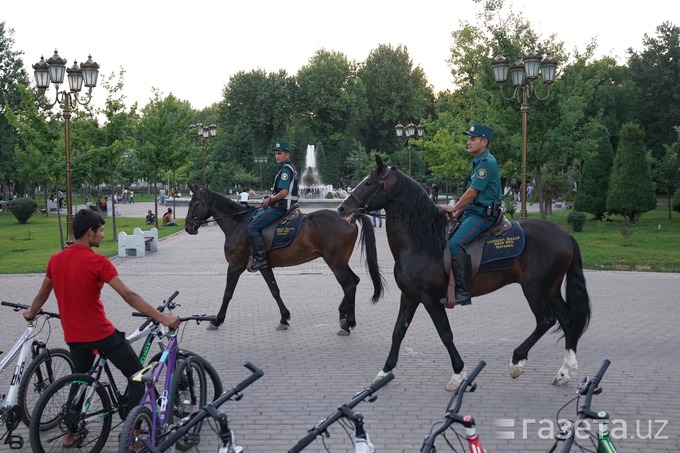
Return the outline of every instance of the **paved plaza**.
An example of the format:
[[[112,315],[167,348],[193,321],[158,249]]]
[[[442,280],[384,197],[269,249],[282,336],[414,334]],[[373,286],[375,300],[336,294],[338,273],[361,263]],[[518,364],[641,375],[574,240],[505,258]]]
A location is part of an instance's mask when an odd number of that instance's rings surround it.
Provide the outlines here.
[[[398,309],[399,292],[391,272],[393,264],[384,227],[376,229],[380,266],[388,284],[385,296],[376,306],[368,303],[373,290],[357,249],[352,259],[352,268],[362,279],[357,292],[357,328],[347,337],[336,336],[341,289],[323,260],[275,271],[283,299],[292,313],[291,326],[288,331],[275,331],[279,318],[278,308],[259,274],[245,273],[240,280],[223,326],[217,331],[207,331],[205,325],[191,324],[182,329],[181,346],[201,353],[220,373],[227,389],[249,375],[242,363],[250,361],[264,370],[265,376],[244,392],[243,400],[227,402],[221,409],[228,414],[238,442],[248,453],[287,452],[307,430],[369,384],[385,362]],[[586,277],[592,305],[592,321],[579,346],[579,378],[596,372],[605,358],[612,363],[602,383],[603,393],[594,398],[593,408],[610,412],[617,445],[624,452],[680,452],[680,359],[678,338],[680,277],[676,274],[586,271]],[[560,388],[550,384],[563,359],[563,343],[558,332],[545,336],[531,351],[525,374],[514,381],[508,376],[508,365],[513,350],[534,328],[534,319],[518,285],[512,285],[486,296],[473,299],[473,305],[448,311],[458,349],[471,370],[481,358],[488,363],[478,378],[478,391],[466,394],[462,412],[474,414],[483,446],[491,452],[547,452],[554,443],[549,438],[558,410],[575,394],[576,382]],[[452,393],[443,390],[452,372],[448,356],[426,312],[419,309],[403,343],[394,380],[379,392],[377,402],[360,404],[356,409],[364,415],[367,429],[378,452],[417,452],[433,424],[442,418]],[[159,241],[158,251],[142,257],[112,258],[125,282],[155,305],[178,289],[179,315],[218,312],[225,284],[226,266],[222,250],[224,235],[218,226],[202,227],[197,236],[190,236],[178,227],[178,233]],[[43,275],[0,275],[0,299],[29,305],[38,289]],[[103,294],[108,315],[119,328],[130,332],[140,324],[123,300],[106,285]],[[0,306],[0,350],[6,350],[24,329],[20,315]],[[326,442],[332,452],[350,452],[346,433],[336,424]],[[199,452],[215,451],[216,437],[205,426]],[[122,206],[123,215],[144,215],[151,203]],[[61,327],[52,323],[51,346],[63,344]],[[186,205],[176,205],[177,216],[183,228]],[[325,452],[320,439],[304,451]],[[119,426],[111,436],[107,451],[114,451]],[[574,403],[560,415],[574,417]],[[56,311],[56,302],[52,296],[46,307]],[[438,441],[439,451],[448,451],[444,440]]]

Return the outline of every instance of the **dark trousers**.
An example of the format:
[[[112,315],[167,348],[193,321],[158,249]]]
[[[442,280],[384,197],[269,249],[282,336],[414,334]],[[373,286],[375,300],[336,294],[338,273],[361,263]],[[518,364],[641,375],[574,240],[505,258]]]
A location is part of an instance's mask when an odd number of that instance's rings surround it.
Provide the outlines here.
[[[92,342],[71,342],[67,343],[69,347],[74,365],[74,372],[79,373],[87,373],[91,368],[94,362],[95,356],[94,350],[103,352],[111,363],[122,372],[122,373],[128,380],[127,390],[129,407],[134,407],[139,403],[144,393],[144,384],[140,382],[132,382],[128,379],[143,368],[139,361],[138,357],[125,337],[124,333],[117,330],[113,334],[100,340]]]
[[[283,217],[287,210],[285,207],[275,207],[269,206],[261,210],[252,217],[248,225],[248,230],[249,236],[261,236],[261,231],[266,227],[277,221]]]

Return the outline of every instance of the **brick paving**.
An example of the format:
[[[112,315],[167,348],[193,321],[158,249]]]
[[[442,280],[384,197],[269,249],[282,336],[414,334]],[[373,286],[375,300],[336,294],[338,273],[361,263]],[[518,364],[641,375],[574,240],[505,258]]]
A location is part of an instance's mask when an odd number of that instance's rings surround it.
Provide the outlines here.
[[[238,442],[248,452],[285,452],[314,425],[370,383],[386,359],[400,296],[391,272],[393,262],[384,228],[376,229],[380,264],[387,282],[386,297],[376,305],[370,305],[371,285],[357,251],[352,258],[353,269],[362,279],[357,292],[357,327],[349,337],[337,337],[339,304],[343,291],[321,259],[301,266],[276,270],[282,297],[293,314],[289,331],[274,330],[279,318],[278,309],[260,275],[245,273],[240,280],[223,326],[216,332],[207,332],[204,325],[187,325],[181,340],[182,346],[202,353],[220,373],[227,389],[249,374],[242,364],[248,360],[265,370],[265,376],[244,392],[243,400],[228,402],[221,408],[228,413]],[[616,441],[622,452],[680,452],[680,374],[678,334],[680,278],[677,274],[587,271],[586,276],[593,308],[592,323],[579,344],[579,378],[596,372],[605,357],[613,361],[603,381],[604,392],[594,398],[594,408],[609,411],[619,438],[626,427],[625,439]],[[505,452],[548,451],[553,442],[544,438],[559,408],[575,394],[575,382],[561,388],[549,385],[562,362],[563,344],[558,333],[545,336],[531,351],[526,373],[515,381],[509,377],[507,366],[513,350],[534,328],[533,316],[517,284],[473,300],[471,307],[459,307],[448,312],[456,344],[470,369],[482,358],[488,363],[478,378],[478,391],[466,395],[462,410],[475,416],[484,447],[490,451]],[[451,394],[443,389],[452,372],[447,355],[428,316],[422,308],[416,315],[403,343],[395,380],[380,391],[376,402],[360,404],[356,409],[365,416],[367,428],[378,452],[416,452],[433,424],[442,418]],[[179,289],[177,314],[218,311],[225,283],[226,265],[222,251],[224,235],[217,226],[202,228],[196,237],[181,232],[159,241],[159,251],[145,256],[113,259],[124,281],[154,304]],[[0,299],[29,304],[41,283],[42,275],[1,275]],[[123,301],[106,285],[103,294],[110,317],[118,327],[129,332],[139,324]],[[0,349],[6,350],[24,328],[17,315],[6,309],[0,312]],[[346,434],[336,424],[327,442],[332,452],[350,451]],[[215,451],[215,437],[204,427],[200,451]],[[145,202],[124,206],[130,216],[146,212]],[[51,345],[63,344],[60,326],[53,324]],[[304,451],[325,452],[319,439]],[[187,209],[177,205],[181,225]],[[439,451],[448,451],[444,441],[438,442]],[[574,415],[573,403],[562,415]],[[57,309],[53,296],[46,307]],[[105,451],[116,451],[113,439]],[[510,421],[514,427],[497,426]]]

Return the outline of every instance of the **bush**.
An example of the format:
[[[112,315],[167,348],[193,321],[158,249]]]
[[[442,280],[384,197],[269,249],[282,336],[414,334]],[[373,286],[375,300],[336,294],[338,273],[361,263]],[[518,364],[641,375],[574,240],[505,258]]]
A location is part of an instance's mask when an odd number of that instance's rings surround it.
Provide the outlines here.
[[[516,212],[516,206],[513,195],[506,195],[502,197],[504,211],[508,215],[513,219]]]
[[[12,213],[20,224],[25,224],[28,220],[36,211],[37,207],[37,203],[35,200],[28,198],[18,198],[13,201],[11,209]]]
[[[572,226],[574,232],[578,232],[582,231],[586,218],[586,213],[578,211],[573,211],[568,214],[567,219],[568,224]]]

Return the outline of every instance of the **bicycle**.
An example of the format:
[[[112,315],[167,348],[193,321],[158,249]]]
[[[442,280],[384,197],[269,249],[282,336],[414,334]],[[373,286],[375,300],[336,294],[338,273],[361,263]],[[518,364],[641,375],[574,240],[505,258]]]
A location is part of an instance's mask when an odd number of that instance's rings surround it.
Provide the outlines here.
[[[0,374],[18,357],[7,394],[0,394],[0,423],[5,425],[7,430],[0,438],[11,449],[22,449],[24,443],[22,435],[12,434],[22,420],[27,427],[30,423],[30,415],[37,399],[47,386],[63,375],[72,374],[73,366],[70,354],[67,350],[59,348],[47,349],[46,344],[49,339],[44,342],[39,340],[39,335],[46,326],[51,334],[50,318],[59,318],[58,314],[45,311],[41,311],[35,319],[29,322],[27,328],[20,336],[0,363]],[[15,312],[29,309],[27,305],[2,301],[1,305],[13,308]],[[44,323],[38,327],[39,318],[44,318]]]
[[[105,445],[112,427],[114,414],[119,414],[122,421],[128,406],[112,374],[105,355],[99,354],[88,372],[71,374],[63,377],[54,382],[39,399],[31,417],[42,422],[40,427],[36,422],[29,425],[29,439],[34,452],[62,450],[62,438],[72,431],[77,437],[76,448],[88,447],[91,452],[99,452]],[[140,363],[144,364],[154,341],[157,339],[162,351],[165,327],[148,318],[136,331],[126,338],[133,343],[145,337],[140,353]],[[179,293],[176,291],[156,309],[162,312],[167,308],[171,310],[177,306],[173,301]],[[214,374],[210,375],[216,393],[222,391],[222,385],[219,376],[212,366],[208,366]],[[207,361],[191,351],[183,350],[181,356],[190,356],[203,363]],[[99,434],[93,433],[86,442],[85,438],[90,432],[90,428],[96,424],[100,425]],[[43,426],[46,422],[41,420],[49,420],[48,427]]]
[[[196,431],[196,425],[200,425],[204,421],[215,420],[219,426],[212,429],[219,435],[218,453],[243,453],[243,448],[235,445],[234,431],[229,428],[229,421],[227,415],[218,410],[221,405],[230,400],[240,401],[244,396],[241,392],[264,375],[263,371],[250,362],[246,362],[244,366],[253,373],[234,387],[224,393],[211,403],[206,405],[200,410],[184,418],[170,431],[165,439],[157,446],[152,445],[149,439],[141,439],[141,444],[150,453],[160,453],[165,451],[180,442],[190,446],[198,445],[200,441],[200,429]]]
[[[609,414],[604,411],[600,411],[596,412],[590,409],[593,396],[602,392],[602,389],[599,384],[611,362],[606,359],[594,378],[585,377],[578,386],[577,395],[558,410],[557,415],[558,420],[561,411],[575,400],[580,400],[580,396],[585,396],[584,404],[578,406],[577,417],[573,423],[563,423],[561,431],[556,437],[555,443],[549,452],[551,453],[555,451],[559,442],[566,442],[561,452],[566,453],[571,452],[571,446],[576,445],[582,451],[596,451],[599,453],[616,453],[616,449],[609,434],[608,425]],[[588,420],[598,421],[598,431],[596,436],[589,431],[587,437],[595,450],[590,450],[576,443],[577,433],[582,432],[583,424]]]
[[[308,431],[309,433],[287,452],[290,453],[297,453],[303,451],[317,436],[322,435],[329,438],[328,428],[336,422],[339,422],[348,435],[351,427],[343,418],[354,424],[354,445],[355,453],[374,453],[375,449],[364,427],[364,419],[361,414],[352,410],[357,405],[368,398],[368,402],[374,402],[377,398],[376,392],[394,379],[394,374],[390,371],[381,379],[356,394],[353,399],[340,406],[337,410]],[[330,450],[322,437],[324,447],[328,451]]]
[[[159,362],[150,364],[131,379],[145,384],[145,392],[140,402],[129,413],[123,425],[119,446],[119,452],[137,451],[142,448],[140,439],[148,437],[153,446],[164,438],[174,421],[175,417],[182,418],[193,412],[196,408],[200,409],[206,405],[206,383],[205,372],[201,363],[190,356],[178,359],[179,348],[176,331],[170,328],[166,334],[169,339]],[[216,321],[216,316],[193,315],[179,318],[181,322],[192,321]],[[187,450],[192,446],[179,440],[175,447],[181,451]],[[165,372],[163,391],[159,394],[155,386],[160,381]],[[194,429],[198,433],[202,427],[199,423]],[[134,316],[145,316],[135,312]]]
[[[471,453],[480,453],[485,452],[481,445],[476,429],[476,423],[474,418],[470,415],[459,416],[459,411],[463,401],[463,396],[469,386],[469,392],[474,392],[477,388],[477,384],[473,382],[477,376],[486,365],[485,361],[480,361],[470,374],[463,380],[448,404],[446,413],[443,420],[438,428],[430,433],[425,439],[420,451],[423,453],[436,453],[435,439],[440,435],[444,438],[451,450],[455,451],[455,448],[446,436],[445,431],[450,428],[453,424],[461,424],[465,429],[465,438]],[[451,429],[456,436],[462,449],[465,450],[462,440],[462,436],[457,433],[454,429]]]

